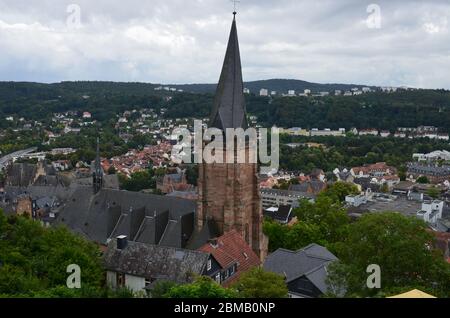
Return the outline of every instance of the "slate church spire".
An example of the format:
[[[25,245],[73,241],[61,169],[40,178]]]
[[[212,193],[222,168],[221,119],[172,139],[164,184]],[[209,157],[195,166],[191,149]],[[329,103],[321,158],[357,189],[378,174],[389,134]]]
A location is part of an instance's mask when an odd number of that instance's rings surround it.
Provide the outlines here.
[[[234,16],[225,57],[219,83],[217,88],[216,95],[210,120],[210,127],[218,128],[224,130],[228,128],[240,128],[247,129],[248,127],[245,100],[243,92],[244,87],[243,83],[239,44],[237,32],[236,19],[236,12],[233,12]]]
[[[196,217],[196,224],[201,234],[211,238],[213,227],[217,237],[231,231],[237,231],[263,262],[267,254],[268,246],[268,240],[262,229],[263,219],[261,199],[259,192],[258,167],[256,163],[218,163],[214,164],[202,163],[199,167],[198,190],[198,201]],[[236,14],[234,14],[227,50],[216,94],[209,126],[224,130],[228,128],[248,128],[243,90],[243,83],[236,23]],[[247,145],[242,151],[249,152],[251,148]]]
[[[94,165],[93,179],[93,183],[94,193],[97,193],[102,189],[103,185],[103,170],[101,166],[99,143],[100,143],[99,138],[97,138],[96,157]]]

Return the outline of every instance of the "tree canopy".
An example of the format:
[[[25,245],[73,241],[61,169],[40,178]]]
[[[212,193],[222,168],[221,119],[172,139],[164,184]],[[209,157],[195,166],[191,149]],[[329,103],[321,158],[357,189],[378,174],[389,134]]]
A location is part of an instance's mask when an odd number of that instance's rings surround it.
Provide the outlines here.
[[[221,286],[209,277],[199,276],[194,282],[190,284],[178,285],[171,288],[169,290],[165,295],[165,297],[170,298],[233,298],[237,297],[236,291],[232,289],[225,288]]]
[[[100,251],[97,246],[61,227],[51,228],[45,228],[38,222],[23,217],[11,216],[7,217],[0,211],[0,295],[7,297],[39,297],[48,295],[66,297],[89,295],[104,296],[106,292],[104,288],[104,272],[102,267]],[[67,266],[76,263],[81,269],[81,290],[68,290],[65,283],[68,277]]]
[[[261,268],[254,268],[240,275],[238,281],[233,286],[237,291],[240,298],[286,298],[288,295],[288,289],[283,276],[274,273],[265,271]]]
[[[349,226],[348,234],[340,243],[336,244],[336,253],[340,260],[340,264],[331,269],[331,280],[341,282],[335,285],[344,285],[348,296],[366,297],[389,294],[401,290],[405,291],[413,287],[427,290],[438,296],[448,296],[450,292],[450,265],[445,262],[441,252],[431,248],[434,239],[433,234],[428,231],[425,223],[413,217],[406,217],[393,212],[367,214]],[[366,285],[367,267],[372,264],[380,265],[381,271],[381,290],[369,289]]]

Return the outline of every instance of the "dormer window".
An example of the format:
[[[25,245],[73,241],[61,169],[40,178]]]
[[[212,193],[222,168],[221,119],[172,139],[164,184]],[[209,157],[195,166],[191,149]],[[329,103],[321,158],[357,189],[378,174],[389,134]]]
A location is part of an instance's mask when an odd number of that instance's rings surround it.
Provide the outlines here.
[[[212,268],[212,262],[210,258],[207,263],[207,271],[210,271]]]

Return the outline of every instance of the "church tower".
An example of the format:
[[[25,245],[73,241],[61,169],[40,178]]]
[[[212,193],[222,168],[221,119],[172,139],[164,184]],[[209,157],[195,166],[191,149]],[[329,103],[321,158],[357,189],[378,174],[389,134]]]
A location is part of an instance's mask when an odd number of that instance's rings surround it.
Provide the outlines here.
[[[96,194],[102,189],[103,185],[103,170],[101,166],[100,156],[99,145],[99,139],[97,139],[96,157],[94,165],[93,178],[93,186],[94,194]]]
[[[258,177],[258,168],[256,163],[234,163],[212,164],[202,163],[199,168],[199,198],[197,212],[197,227],[201,228],[211,221],[215,224],[219,235],[235,229],[263,261],[267,254],[268,244],[267,238],[263,233],[262,227],[263,219]],[[248,124],[245,103],[240,54],[236,23],[236,13],[234,13],[230,36],[221,75],[217,89],[209,126],[220,129],[224,131],[228,128],[239,128],[248,129]],[[251,150],[247,144],[245,148],[237,151],[244,151],[247,155]]]

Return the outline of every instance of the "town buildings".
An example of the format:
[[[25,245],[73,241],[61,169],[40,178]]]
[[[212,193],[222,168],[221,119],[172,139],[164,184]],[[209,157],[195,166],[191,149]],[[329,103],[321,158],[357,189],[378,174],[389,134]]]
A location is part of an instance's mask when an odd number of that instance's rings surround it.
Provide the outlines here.
[[[436,226],[439,219],[442,219],[442,215],[444,206],[444,202],[442,201],[435,200],[433,201],[425,201],[422,203],[422,207],[420,211],[417,212],[417,217],[426,222],[434,226]]]
[[[314,200],[315,196],[313,193],[308,192],[292,191],[288,190],[268,189],[261,189],[260,192],[261,193],[262,205],[264,209],[286,205],[296,208],[299,206],[299,201],[305,199],[310,200]]]
[[[419,153],[413,154],[413,159],[414,159],[420,162],[429,162],[446,161],[450,161],[450,152],[445,150],[440,151],[438,150],[427,154]]]
[[[408,169],[407,174],[409,178],[413,179],[417,179],[420,177],[426,177],[431,183],[436,184],[442,183],[450,180],[450,165],[436,166],[438,165],[422,164],[413,162],[408,164]]]

